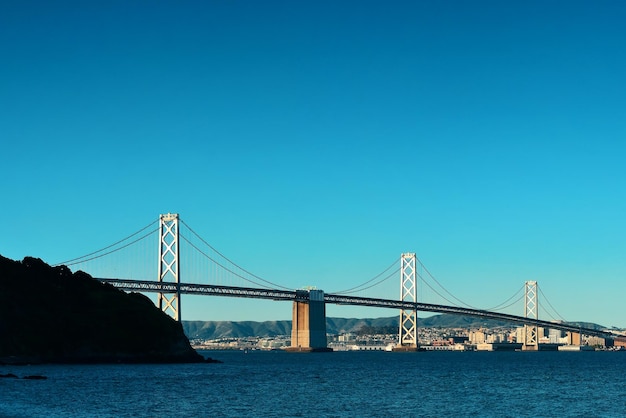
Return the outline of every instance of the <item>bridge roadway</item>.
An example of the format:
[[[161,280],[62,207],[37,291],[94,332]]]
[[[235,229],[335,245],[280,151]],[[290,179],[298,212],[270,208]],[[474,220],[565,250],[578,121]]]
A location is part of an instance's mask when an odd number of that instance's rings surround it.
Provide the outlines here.
[[[556,323],[513,315],[483,310],[460,307],[396,300],[359,297],[325,293],[323,302],[341,305],[369,306],[376,307],[464,315],[512,322],[524,325],[533,325],[546,328],[581,333],[585,335],[604,336],[615,336],[611,332],[598,330],[560,323]],[[107,283],[121,290],[141,292],[173,293],[235,297],[265,299],[279,301],[296,301],[305,302],[309,300],[309,292],[305,290],[282,290],[197,284],[134,280],[124,279],[96,278],[102,282]]]

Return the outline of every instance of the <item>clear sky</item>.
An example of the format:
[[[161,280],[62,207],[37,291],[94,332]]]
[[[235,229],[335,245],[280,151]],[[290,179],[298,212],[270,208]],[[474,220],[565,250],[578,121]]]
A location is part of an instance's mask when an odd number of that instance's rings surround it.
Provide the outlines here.
[[[563,318],[625,327],[626,256],[626,3],[617,1],[431,2],[231,1],[27,1],[3,2],[0,9],[0,127],[2,192],[0,254],[17,260],[29,255],[54,263],[91,252],[132,233],[164,213],[174,211],[216,248],[250,271],[287,286],[313,285],[328,291],[351,287],[378,273],[403,252],[415,252],[437,279],[458,297],[479,308],[501,303],[529,280],[536,280]],[[191,303],[186,319],[289,319],[289,304],[265,301],[216,300]],[[377,317],[395,314],[370,309],[329,307],[328,316]]]

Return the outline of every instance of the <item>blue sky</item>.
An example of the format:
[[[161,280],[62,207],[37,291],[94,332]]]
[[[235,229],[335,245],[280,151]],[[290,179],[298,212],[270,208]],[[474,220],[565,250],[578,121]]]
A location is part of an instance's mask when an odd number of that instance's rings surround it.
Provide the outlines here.
[[[215,247],[250,271],[292,288],[310,284],[329,291],[352,287],[379,273],[403,252],[415,252],[437,279],[459,298],[477,307],[491,307],[509,297],[528,280],[536,280],[563,318],[626,327],[622,305],[626,287],[626,195],[626,81],[626,6],[619,2],[273,2],[214,1],[204,2],[22,2],[0,5],[0,117],[3,233],[0,254],[18,260],[29,254],[53,263],[88,253],[130,234],[165,212],[175,212]],[[190,299],[186,319],[289,319],[290,305],[274,302]],[[328,306],[329,316],[391,316],[394,312]]]

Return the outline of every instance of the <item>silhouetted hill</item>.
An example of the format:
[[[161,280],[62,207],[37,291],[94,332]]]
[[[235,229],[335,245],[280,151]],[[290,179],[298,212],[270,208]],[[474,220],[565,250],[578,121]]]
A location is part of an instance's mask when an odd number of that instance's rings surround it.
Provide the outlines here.
[[[0,256],[0,362],[61,362],[65,363],[82,362],[195,362],[204,360],[191,347],[183,332],[181,325],[162,312],[146,297],[137,293],[128,294],[100,282],[83,272],[72,273],[66,266],[51,267],[39,259],[28,257],[21,262],[11,260]]]

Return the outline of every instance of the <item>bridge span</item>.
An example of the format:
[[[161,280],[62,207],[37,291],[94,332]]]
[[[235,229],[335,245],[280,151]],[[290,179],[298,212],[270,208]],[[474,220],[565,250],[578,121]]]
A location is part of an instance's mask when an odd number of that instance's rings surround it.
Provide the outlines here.
[[[564,323],[559,323],[503,313],[462,307],[415,302],[404,300],[383,299],[323,293],[323,303],[329,304],[363,306],[440,313],[463,315],[506,321],[523,325],[527,325],[553,329],[593,336],[609,336],[613,333]],[[239,287],[184,283],[171,283],[155,281],[147,281],[123,279],[97,278],[100,282],[108,283],[120,290],[140,292],[173,293],[218,296],[252,298],[280,301],[287,301],[311,304],[311,290],[285,290]]]
[[[571,324],[538,320],[538,289],[536,281],[527,281],[525,285],[524,304],[524,316],[457,306],[422,303],[417,300],[417,258],[415,253],[402,253],[400,260],[400,300],[350,296],[343,294],[326,294],[321,290],[292,290],[260,278],[235,264],[212,247],[181,220],[178,214],[167,213],[160,216],[158,229],[144,233],[152,224],[122,240],[99,251],[69,261],[71,265],[100,258],[138,242],[158,231],[158,280],[152,281],[117,278],[98,278],[103,282],[125,291],[146,292],[157,292],[158,308],[169,314],[176,320],[181,320],[181,294],[191,294],[264,299],[292,302],[292,351],[327,350],[325,304],[352,305],[400,309],[398,349],[404,351],[417,350],[417,311],[464,315],[513,322],[524,326],[523,348],[527,350],[538,350],[538,331],[540,327],[568,331],[573,344],[574,335],[605,336],[613,333],[580,327]],[[181,280],[180,269],[180,248],[181,240],[222,270],[255,284],[259,281],[266,283],[258,288],[186,283]],[[186,226],[191,233],[232,267],[225,266],[200,249],[185,235],[180,233],[181,224]],[[247,280],[241,273],[248,275],[257,280]],[[121,244],[132,237],[133,241]],[[110,249],[118,244],[120,248]],[[133,238],[143,232],[141,237]]]

